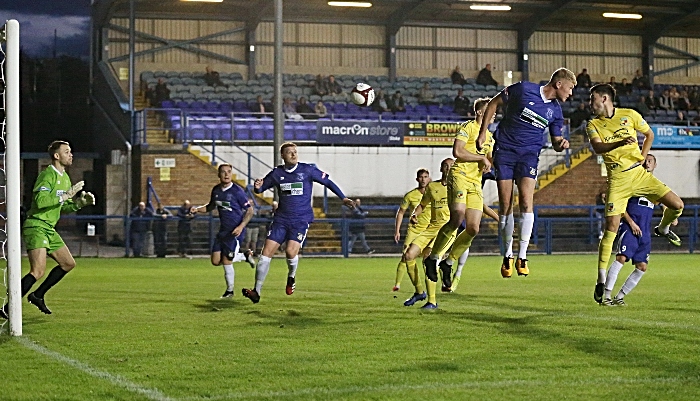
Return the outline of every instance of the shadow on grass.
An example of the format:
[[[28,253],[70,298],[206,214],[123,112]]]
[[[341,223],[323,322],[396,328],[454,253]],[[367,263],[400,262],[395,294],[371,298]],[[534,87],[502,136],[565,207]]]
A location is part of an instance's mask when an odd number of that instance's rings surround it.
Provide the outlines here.
[[[193,305],[202,312],[219,312],[223,310],[230,309],[240,306],[238,302],[228,298],[221,299],[213,299],[207,300],[203,303]]]
[[[259,324],[284,327],[288,326],[293,327],[302,327],[319,326],[325,324],[323,320],[315,316],[310,316],[305,313],[289,309],[291,310],[278,310],[275,313],[258,310],[254,310],[246,311],[245,313],[259,318],[260,320]]]

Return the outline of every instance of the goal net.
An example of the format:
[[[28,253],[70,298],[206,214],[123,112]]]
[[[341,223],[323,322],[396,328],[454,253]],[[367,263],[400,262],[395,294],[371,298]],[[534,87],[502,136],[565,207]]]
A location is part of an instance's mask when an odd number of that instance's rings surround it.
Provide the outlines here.
[[[2,96],[0,103],[0,239],[2,246],[0,252],[2,275],[0,293],[5,317],[9,314],[9,325],[7,319],[0,318],[0,334],[7,330],[11,336],[22,336],[21,290],[20,285],[21,263],[20,220],[20,163],[19,104],[19,23],[15,20],[9,20],[0,28],[0,89]]]

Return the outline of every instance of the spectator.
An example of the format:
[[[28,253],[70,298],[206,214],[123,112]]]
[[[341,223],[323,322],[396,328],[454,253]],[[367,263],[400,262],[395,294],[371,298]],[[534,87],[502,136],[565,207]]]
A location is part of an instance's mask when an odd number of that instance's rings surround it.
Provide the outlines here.
[[[687,92],[688,91],[684,90],[680,92],[680,95],[678,99],[677,106],[678,109],[684,111],[692,110],[693,108]]]
[[[158,107],[162,107],[162,102],[170,99],[170,91],[167,87],[166,81],[162,78],[159,78],[154,90],[153,104]]]
[[[493,79],[492,75],[492,71],[491,64],[487,64],[479,73],[476,79],[476,83],[484,86],[491,85],[498,85],[497,81]]]
[[[606,190],[602,190],[596,197],[596,209],[595,213],[597,220],[598,238],[602,239],[604,234],[603,230],[603,226],[604,214],[606,206]]]
[[[635,73],[635,76],[632,81],[632,86],[641,90],[642,89],[650,89],[650,86],[648,78],[644,75],[642,73],[641,69],[637,69]]]
[[[259,230],[260,228],[258,224],[248,224],[246,228],[245,238],[244,243],[243,249],[248,249],[253,252],[253,255],[257,255],[257,245],[259,234]],[[253,218],[259,218],[259,208],[255,207],[255,203],[252,198],[248,198],[248,201],[254,211]]]
[[[608,83],[610,85],[617,91],[619,86],[619,85],[616,81],[616,77],[611,75],[610,80]],[[616,100],[617,102],[617,99]]]
[[[217,86],[223,86],[228,87],[228,85],[225,85],[221,80],[218,72],[212,70],[208,65],[205,69],[206,72],[204,76],[204,80],[207,85],[216,87]]]
[[[653,90],[649,90],[649,93],[645,100],[646,104],[650,111],[651,110],[655,110],[659,108],[658,105],[655,94]]]
[[[319,100],[315,106],[314,110],[316,115],[320,118],[324,117],[328,114],[327,109],[324,103],[320,100]]]
[[[677,87],[672,86],[669,91],[669,95],[673,101],[674,104],[677,108],[679,97],[680,99],[680,95],[676,88]]]
[[[589,89],[592,85],[591,79],[589,74],[588,73],[586,68],[584,68],[580,74],[576,77],[577,83],[577,88],[584,88]]]
[[[661,95],[658,99],[658,107],[661,109],[668,110],[674,110],[675,106],[672,98],[670,97],[669,90],[664,90]]]
[[[314,93],[319,96],[324,96],[328,94],[328,90],[324,77],[320,74],[318,74],[314,82]]]
[[[396,91],[390,100],[390,105],[389,103],[390,108],[394,113],[399,112],[406,112],[404,99],[400,91]]]
[[[451,76],[452,83],[455,84],[464,85],[466,82],[463,75],[460,70],[460,66],[456,66],[454,70],[452,71]]]
[[[390,111],[389,107],[387,103],[386,98],[383,92],[380,88],[377,92],[376,98],[375,99],[371,105],[372,109],[373,110],[381,114],[381,113]]]
[[[571,123],[571,127],[572,131],[580,127],[584,124],[589,120],[591,116],[591,112],[587,107],[585,102],[578,103],[578,105],[576,110],[569,116]]]
[[[134,257],[141,257],[143,246],[146,238],[146,234],[149,230],[150,219],[153,215],[151,209],[147,208],[145,202],[140,202],[137,207],[136,207],[131,211],[130,216],[133,220],[131,222],[130,236],[131,238],[131,246]]]
[[[256,99],[256,104],[255,102],[251,108],[251,110],[258,119],[267,113],[271,113],[272,111],[272,106],[268,104],[267,104],[263,101],[263,97],[259,94]]]
[[[623,78],[617,88],[617,94],[620,95],[630,95],[632,91],[632,85],[628,83],[626,78]]]
[[[691,107],[691,109],[700,109],[700,92],[697,87],[693,87],[689,94],[689,98]]]
[[[335,79],[333,75],[329,75],[328,80],[326,82],[326,90],[327,94],[338,94],[342,93],[342,89],[341,87]]]
[[[167,253],[167,219],[172,215],[169,211],[163,207],[161,203],[158,203],[154,215],[154,220],[152,226],[154,241],[154,250],[157,257],[164,258]]]
[[[315,110],[309,106],[307,102],[305,97],[300,97],[297,104],[296,108],[296,112],[300,114],[303,118],[308,119],[317,119],[318,116],[315,114]]]
[[[647,98],[643,95],[641,95],[637,103],[634,108],[637,111],[644,116],[649,115],[650,113],[650,109],[647,104]]]
[[[467,116],[470,111],[470,100],[463,95],[463,90],[458,88],[458,93],[454,100],[454,105],[453,112],[459,115],[463,116]]]
[[[303,120],[303,117],[298,113],[291,100],[292,99],[287,97],[285,98],[284,99],[283,106],[283,110],[282,110],[285,115],[287,119],[294,120]]]
[[[424,104],[435,104],[437,103],[435,99],[434,98],[434,93],[430,90],[428,82],[425,82],[423,86],[420,90],[418,94],[418,99],[419,103]]]
[[[178,225],[177,229],[178,233],[178,253],[180,257],[186,257],[191,247],[191,221],[196,216],[191,212],[192,206],[189,200],[185,200],[182,206],[178,210]]]
[[[360,199],[355,199],[355,206],[352,210],[350,226],[349,225],[350,237],[348,243],[348,252],[352,252],[355,243],[357,239],[360,239],[361,243],[366,254],[371,254],[376,252],[368,246],[365,236],[365,225],[364,220],[368,213],[361,208],[360,203]]]
[[[679,125],[684,126],[689,125],[689,121],[687,117],[684,112],[679,110],[676,115],[676,120],[674,121],[674,125]]]

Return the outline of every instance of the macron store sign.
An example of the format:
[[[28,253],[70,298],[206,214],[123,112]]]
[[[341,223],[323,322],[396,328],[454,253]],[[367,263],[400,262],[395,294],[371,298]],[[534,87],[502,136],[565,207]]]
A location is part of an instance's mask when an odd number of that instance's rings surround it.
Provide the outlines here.
[[[429,123],[395,122],[357,121],[330,121],[318,120],[317,125],[317,143],[322,144],[374,145],[393,146],[452,146],[452,142],[455,135],[460,129],[461,123]]]

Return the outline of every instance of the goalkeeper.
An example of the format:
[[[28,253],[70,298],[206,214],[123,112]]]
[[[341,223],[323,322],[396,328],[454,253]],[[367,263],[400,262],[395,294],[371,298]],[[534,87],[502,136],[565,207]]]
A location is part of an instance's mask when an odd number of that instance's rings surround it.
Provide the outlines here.
[[[85,206],[95,204],[95,198],[93,194],[83,191],[75,198],[82,189],[85,182],[81,181],[72,186],[65,168],[72,165],[73,158],[70,145],[64,141],[53,141],[47,150],[53,163],[40,173],[34,185],[32,203],[22,230],[22,234],[26,247],[30,264],[30,272],[20,280],[22,296],[28,293],[27,300],[46,315],[52,313],[46,306],[44,299],[45,293],[61,280],[77,263],[55,228],[62,212],[74,212]],[[36,282],[43,277],[46,269],[47,255],[59,264],[53,268],[39,287],[32,293],[28,292]],[[7,304],[0,312],[0,317],[8,318]]]

